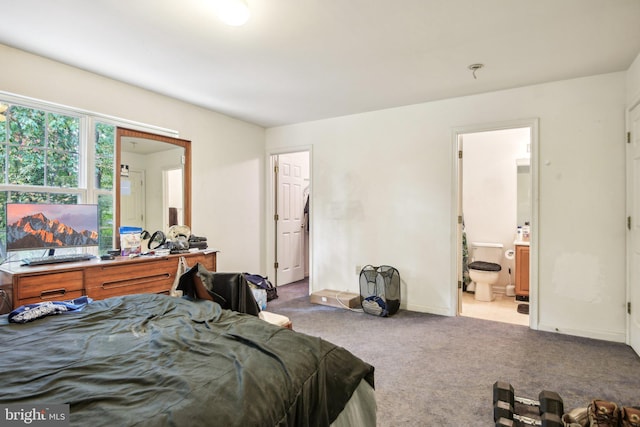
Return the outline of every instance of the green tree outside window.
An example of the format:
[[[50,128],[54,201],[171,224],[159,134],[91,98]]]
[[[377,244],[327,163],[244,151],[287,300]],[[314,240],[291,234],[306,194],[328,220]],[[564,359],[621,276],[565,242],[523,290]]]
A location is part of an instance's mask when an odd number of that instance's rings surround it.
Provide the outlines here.
[[[96,123],[95,128],[94,152],[86,153],[82,151],[81,117],[46,111],[21,105],[11,104],[0,99],[0,103],[9,106],[4,115],[5,120],[0,122],[0,212],[0,237],[4,245],[6,229],[5,206],[9,202],[74,204],[81,203],[97,203],[99,207],[100,245],[101,253],[113,247],[113,202],[115,143],[115,125]],[[83,172],[89,177],[95,177],[86,186],[80,180],[85,164],[95,163],[95,170]],[[88,156],[93,156],[93,162],[88,162]],[[34,187],[42,187],[42,191],[34,190]]]
[[[96,123],[95,128],[95,181],[96,188],[100,190],[108,190],[110,192],[98,195],[100,240],[99,246],[101,251],[105,251],[113,247],[113,229],[114,225],[113,216],[113,196],[112,191],[114,187],[115,137],[116,128],[112,125],[101,123]]]

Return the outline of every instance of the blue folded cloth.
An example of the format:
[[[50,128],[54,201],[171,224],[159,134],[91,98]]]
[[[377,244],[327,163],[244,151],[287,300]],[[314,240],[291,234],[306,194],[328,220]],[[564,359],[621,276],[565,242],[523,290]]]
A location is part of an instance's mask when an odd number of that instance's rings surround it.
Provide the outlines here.
[[[58,314],[73,311],[81,311],[85,306],[93,301],[92,299],[86,296],[83,296],[72,300],[60,301],[50,301],[39,303],[23,305],[17,308],[8,314],[8,321],[12,323],[26,323],[50,315]]]

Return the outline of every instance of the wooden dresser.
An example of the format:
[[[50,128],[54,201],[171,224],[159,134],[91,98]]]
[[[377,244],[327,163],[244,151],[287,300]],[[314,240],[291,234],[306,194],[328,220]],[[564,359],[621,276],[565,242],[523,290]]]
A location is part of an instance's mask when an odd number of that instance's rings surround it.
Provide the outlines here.
[[[18,263],[6,263],[0,267],[0,289],[12,297],[12,307],[16,308],[22,305],[50,300],[67,300],[86,295],[94,299],[102,299],[115,296],[142,293],[163,293],[168,294],[175,280],[179,258],[183,256],[190,267],[200,262],[208,271],[216,271],[216,250],[206,250],[198,252],[163,256],[118,257],[114,260],[103,261],[98,258],[88,261],[69,263],[52,264],[41,266],[22,266]]]
[[[529,279],[530,261],[530,249],[529,245],[521,244],[516,244],[516,249],[515,288],[516,297],[526,297],[528,300],[529,294]]]

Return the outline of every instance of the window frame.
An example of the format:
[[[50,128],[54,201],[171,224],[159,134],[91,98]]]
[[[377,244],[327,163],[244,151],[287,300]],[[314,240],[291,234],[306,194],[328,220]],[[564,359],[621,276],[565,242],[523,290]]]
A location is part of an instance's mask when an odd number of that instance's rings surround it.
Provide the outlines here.
[[[116,127],[123,127],[178,139],[179,135],[177,131],[81,109],[27,97],[3,91],[0,91],[0,100],[23,107],[41,110],[47,113],[59,114],[79,118],[79,142],[78,187],[57,187],[10,184],[5,184],[5,176],[0,182],[0,191],[9,191],[78,194],[79,203],[98,204],[100,196],[111,196],[112,204],[115,212],[116,183],[115,174],[120,173],[120,166],[115,164],[118,157],[116,151],[116,133],[114,128],[113,154],[114,164],[114,179],[113,186],[110,190],[97,188],[95,180],[96,164],[95,152],[96,144],[96,125],[100,123]],[[116,236],[115,221],[113,221],[112,238],[112,247],[118,246],[114,240]]]

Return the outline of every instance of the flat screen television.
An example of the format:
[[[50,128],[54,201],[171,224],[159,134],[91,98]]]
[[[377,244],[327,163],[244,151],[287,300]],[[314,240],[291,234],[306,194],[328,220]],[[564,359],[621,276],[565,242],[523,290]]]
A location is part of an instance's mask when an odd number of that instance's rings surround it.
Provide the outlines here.
[[[44,204],[22,203],[6,203],[6,245],[7,251],[12,251],[44,249],[97,246],[99,245],[98,232],[99,225],[98,212],[98,206],[94,204]]]

